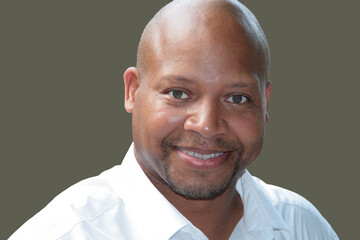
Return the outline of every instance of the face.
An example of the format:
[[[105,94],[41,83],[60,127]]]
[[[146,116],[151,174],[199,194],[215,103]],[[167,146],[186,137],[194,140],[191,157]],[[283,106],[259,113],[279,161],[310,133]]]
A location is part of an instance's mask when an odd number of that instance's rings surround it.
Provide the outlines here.
[[[267,119],[267,102],[271,89],[271,84],[265,86],[261,84],[254,69],[254,57],[252,51],[242,34],[235,36],[229,36],[222,34],[210,37],[205,41],[196,41],[196,36],[192,36],[193,42],[185,41],[186,33],[183,37],[160,36],[162,40],[160,49],[154,49],[154,61],[147,66],[146,72],[139,74],[135,68],[130,68],[125,73],[126,97],[125,106],[128,112],[133,112],[133,138],[135,146],[135,156],[146,174],[154,183],[168,186],[177,193],[187,198],[194,199],[212,199],[223,193],[239,177],[242,172],[258,155],[262,147],[264,132],[264,126]],[[238,41],[228,41],[234,37]]]

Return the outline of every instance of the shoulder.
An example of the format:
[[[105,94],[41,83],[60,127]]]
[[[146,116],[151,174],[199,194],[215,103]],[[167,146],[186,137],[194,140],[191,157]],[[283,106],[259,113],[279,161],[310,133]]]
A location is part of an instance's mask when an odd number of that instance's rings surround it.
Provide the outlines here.
[[[293,239],[339,239],[331,226],[315,207],[315,206],[302,196],[292,191],[276,186],[269,184],[267,184],[258,178],[254,177],[253,178],[261,190],[273,206],[278,212],[284,221],[290,228]]]
[[[23,239],[60,239],[75,228],[87,223],[95,220],[108,212],[117,211],[123,207],[122,199],[116,194],[114,192],[108,184],[106,179],[101,176],[98,176],[83,180],[68,188],[57,196],[44,208],[27,222],[10,237],[10,240]]]
[[[275,206],[279,205],[292,206],[302,208],[314,213],[315,214],[319,214],[318,210],[306,199],[300,195],[292,191],[288,190],[284,188],[269,184],[266,183],[260,179],[256,177],[253,177],[254,181],[256,182],[258,186],[266,196],[271,203]]]

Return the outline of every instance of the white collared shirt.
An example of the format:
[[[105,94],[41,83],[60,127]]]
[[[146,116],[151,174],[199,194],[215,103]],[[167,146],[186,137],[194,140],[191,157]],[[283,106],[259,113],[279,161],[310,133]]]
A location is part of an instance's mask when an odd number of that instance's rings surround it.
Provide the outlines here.
[[[123,161],[122,165],[113,167],[98,176],[84,180],[72,186],[57,196],[42,210],[29,220],[8,239],[12,240],[96,240],[193,240],[204,240],[208,239],[205,235],[183,216],[154,186],[145,175],[135,159],[132,145]],[[244,214],[232,233],[230,240],[243,239],[262,240],[279,239],[305,240],[310,239],[325,240],[329,239],[334,240],[339,239],[331,227],[311,203],[293,192],[277,187],[269,185],[252,176],[246,171],[237,183],[236,188],[244,203]]]

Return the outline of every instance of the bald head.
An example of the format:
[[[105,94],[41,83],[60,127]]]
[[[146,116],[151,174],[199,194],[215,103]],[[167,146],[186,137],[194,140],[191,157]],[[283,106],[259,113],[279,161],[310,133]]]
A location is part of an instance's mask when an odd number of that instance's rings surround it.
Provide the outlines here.
[[[165,46],[179,45],[178,49],[184,54],[187,51],[196,51],[194,43],[209,44],[209,51],[211,52],[214,44],[210,44],[216,42],[217,47],[221,43],[231,45],[233,49],[241,51],[246,46],[252,50],[251,56],[254,72],[261,83],[268,82],[269,72],[269,53],[267,40],[258,22],[253,14],[243,5],[237,1],[227,0],[175,0],[164,7],[157,13],[144,29],[138,48],[137,63],[138,72],[141,78],[146,76],[147,70],[156,66],[159,56],[163,54],[165,50]]]
[[[268,49],[265,37],[254,16],[240,3],[227,0],[180,0],[172,2],[159,11],[146,27],[139,44],[137,68],[130,67],[124,72],[125,94],[125,109],[132,114],[133,134],[135,157],[153,183],[163,190],[164,195],[173,196],[174,192],[185,198],[208,200],[217,198],[224,194],[233,195],[234,184],[243,171],[258,155],[262,147],[265,125],[268,120],[267,108],[272,84],[267,82],[268,66]],[[220,152],[225,153],[213,159],[195,159],[185,152],[198,150],[201,155]]]

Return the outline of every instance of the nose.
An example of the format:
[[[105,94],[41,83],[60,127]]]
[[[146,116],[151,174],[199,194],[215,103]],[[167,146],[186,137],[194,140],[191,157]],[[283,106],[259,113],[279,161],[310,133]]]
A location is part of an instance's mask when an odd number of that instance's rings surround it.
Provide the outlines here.
[[[203,102],[195,106],[188,115],[186,121],[185,119],[184,128],[185,130],[194,132],[198,134],[205,139],[210,139],[214,137],[222,134],[226,134],[228,132],[228,128],[227,123],[223,114],[222,108],[215,103],[208,101],[203,101]]]

